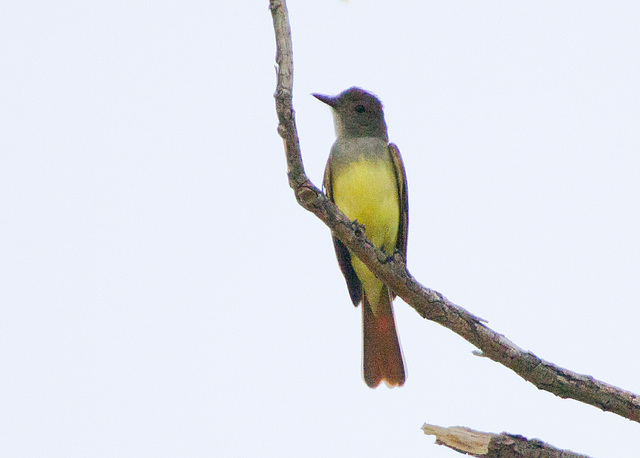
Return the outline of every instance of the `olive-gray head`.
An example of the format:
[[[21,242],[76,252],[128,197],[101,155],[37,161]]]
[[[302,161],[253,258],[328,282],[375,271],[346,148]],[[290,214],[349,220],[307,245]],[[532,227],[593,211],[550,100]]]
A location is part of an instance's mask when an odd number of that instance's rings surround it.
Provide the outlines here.
[[[381,102],[376,96],[362,89],[355,87],[346,90],[337,96],[333,97],[319,94],[311,94],[315,97],[332,107],[334,115],[334,121],[337,137],[374,137],[381,138],[388,142],[387,130]]]

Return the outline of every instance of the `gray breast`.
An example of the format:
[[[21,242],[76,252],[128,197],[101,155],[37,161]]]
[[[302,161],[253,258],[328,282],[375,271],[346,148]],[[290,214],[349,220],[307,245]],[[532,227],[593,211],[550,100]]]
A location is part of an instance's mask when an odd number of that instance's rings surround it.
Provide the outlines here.
[[[338,139],[334,144],[331,151],[332,160],[338,163],[347,163],[358,160],[362,157],[369,160],[389,160],[388,144],[383,139],[375,137],[351,137]]]

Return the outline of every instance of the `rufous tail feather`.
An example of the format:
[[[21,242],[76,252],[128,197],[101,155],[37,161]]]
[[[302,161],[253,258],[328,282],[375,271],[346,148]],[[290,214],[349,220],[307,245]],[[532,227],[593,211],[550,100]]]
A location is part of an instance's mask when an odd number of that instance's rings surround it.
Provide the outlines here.
[[[386,287],[383,287],[376,309],[375,316],[365,292],[362,299],[363,319],[363,369],[365,381],[369,387],[374,388],[384,381],[391,386],[402,386],[405,381],[405,372],[403,359],[396,330],[390,295]]]

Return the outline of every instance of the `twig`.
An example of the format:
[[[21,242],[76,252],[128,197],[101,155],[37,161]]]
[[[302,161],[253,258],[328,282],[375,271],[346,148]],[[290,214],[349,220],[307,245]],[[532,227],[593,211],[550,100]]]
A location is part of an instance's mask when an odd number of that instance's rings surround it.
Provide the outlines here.
[[[371,271],[423,317],[441,324],[459,335],[478,348],[483,355],[509,368],[538,388],[552,393],[562,398],[571,398],[640,423],[640,396],[597,380],[590,376],[579,374],[557,366],[521,349],[508,339],[484,325],[481,319],[449,301],[441,293],[422,286],[409,273],[403,260],[398,258],[390,259],[367,239],[357,223],[350,221],[307,177],[304,171],[292,104],[293,76],[293,66],[291,34],[285,0],[270,0],[270,8],[273,18],[277,49],[277,87],[275,95],[277,113],[279,121],[278,132],[283,139],[287,158],[289,182],[300,205],[320,218],[342,242],[364,262]]]
[[[528,439],[522,436],[505,433],[497,434],[482,432],[459,426],[446,428],[433,425],[424,424],[422,428],[426,435],[435,435],[437,444],[444,445],[458,452],[478,457],[489,458],[510,457],[531,458],[588,458],[590,457],[570,451],[556,448],[538,439]]]

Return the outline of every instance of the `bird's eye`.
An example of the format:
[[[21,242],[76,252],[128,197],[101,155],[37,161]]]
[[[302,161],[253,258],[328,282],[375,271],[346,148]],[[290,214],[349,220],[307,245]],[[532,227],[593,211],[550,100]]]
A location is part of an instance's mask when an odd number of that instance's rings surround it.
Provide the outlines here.
[[[355,106],[355,111],[359,113],[363,113],[365,110],[365,106],[361,104],[359,104]]]

